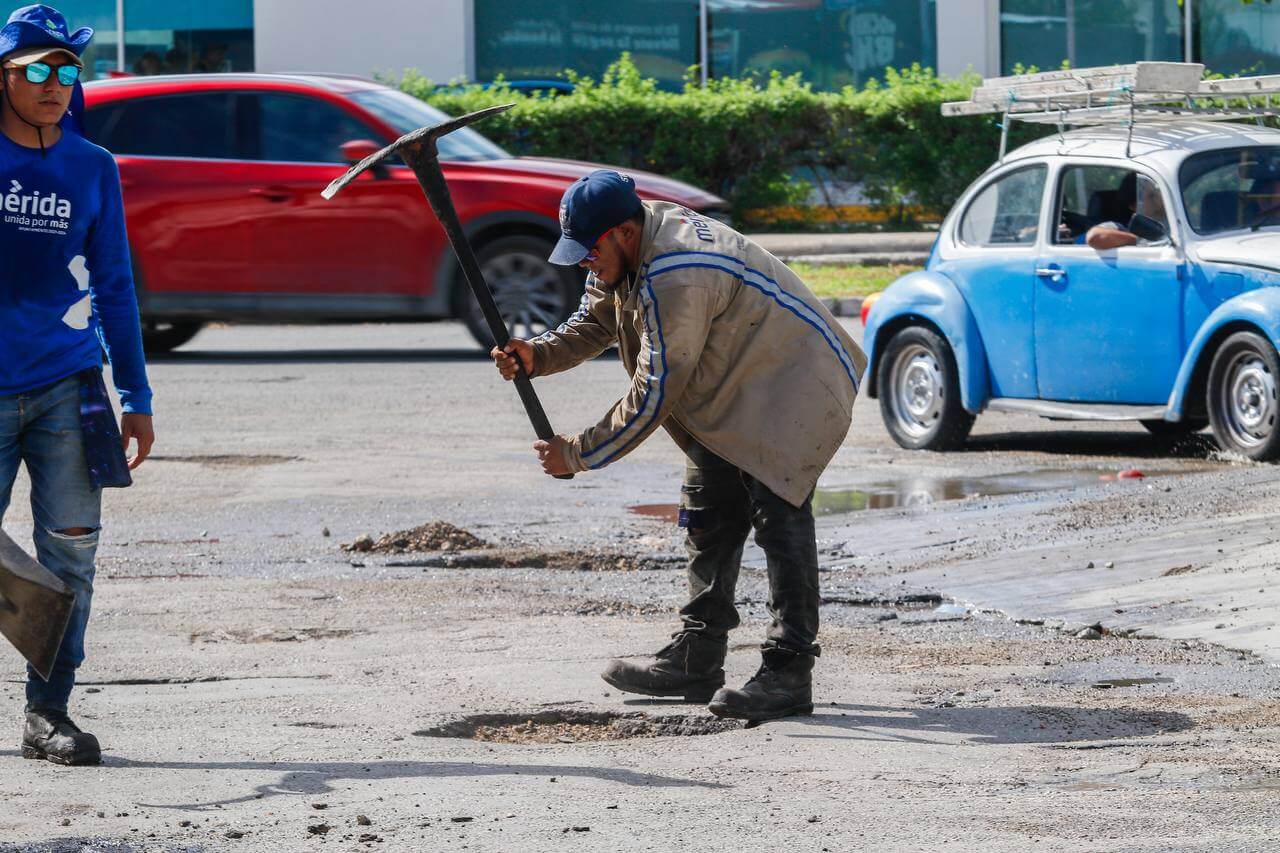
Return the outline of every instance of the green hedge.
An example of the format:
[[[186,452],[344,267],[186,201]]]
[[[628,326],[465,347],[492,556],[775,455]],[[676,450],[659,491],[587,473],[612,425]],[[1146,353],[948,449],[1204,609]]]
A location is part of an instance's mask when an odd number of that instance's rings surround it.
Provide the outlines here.
[[[571,94],[545,98],[514,93],[500,82],[488,88],[472,85],[439,86],[410,70],[397,83],[403,90],[455,115],[500,103],[516,102],[514,110],[486,120],[480,130],[513,153],[589,160],[656,172],[690,182],[728,199],[741,225],[761,225],[760,209],[794,207],[831,180],[860,182],[875,211],[898,227],[946,210],[957,196],[998,154],[999,130],[990,116],[943,120],[938,107],[944,101],[966,99],[977,78],[941,79],[929,69],[886,70],[885,81],[836,92],[815,92],[797,76],[714,80],[705,89],[691,80],[681,92],[660,91],[624,54],[599,81],[570,75],[577,89]]]

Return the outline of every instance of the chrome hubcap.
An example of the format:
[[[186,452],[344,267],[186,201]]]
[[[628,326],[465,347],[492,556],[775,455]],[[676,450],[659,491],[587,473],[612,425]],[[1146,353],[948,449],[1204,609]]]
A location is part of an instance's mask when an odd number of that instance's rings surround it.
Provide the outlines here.
[[[486,261],[481,268],[499,309],[513,336],[526,339],[533,337],[557,325],[567,313],[568,306],[563,304],[559,272],[546,259],[530,253],[514,252],[496,256]],[[483,316],[473,298],[470,308],[476,320],[483,324]]]
[[[914,438],[920,438],[934,429],[942,412],[944,400],[944,386],[942,372],[935,355],[922,345],[913,345],[904,349],[897,357],[892,368],[892,389],[891,402],[895,419],[903,431]]]
[[[1219,414],[1232,439],[1242,447],[1251,447],[1261,444],[1269,438],[1274,428],[1277,408],[1275,377],[1270,373],[1264,360],[1256,352],[1245,352],[1236,357],[1227,370],[1223,399],[1219,401]]]

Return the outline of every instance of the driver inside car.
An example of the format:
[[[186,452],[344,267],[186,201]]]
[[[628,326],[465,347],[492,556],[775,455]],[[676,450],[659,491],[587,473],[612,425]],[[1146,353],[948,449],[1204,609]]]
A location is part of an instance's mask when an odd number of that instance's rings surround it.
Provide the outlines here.
[[[1168,229],[1167,216],[1160,191],[1152,180],[1144,178],[1139,182],[1137,172],[1129,172],[1122,181],[1118,189],[1122,198],[1126,199],[1129,211],[1148,217]],[[1131,231],[1128,224],[1107,221],[1092,226],[1085,235],[1084,242],[1096,250],[1106,250],[1125,246],[1144,245],[1150,242],[1139,237]]]

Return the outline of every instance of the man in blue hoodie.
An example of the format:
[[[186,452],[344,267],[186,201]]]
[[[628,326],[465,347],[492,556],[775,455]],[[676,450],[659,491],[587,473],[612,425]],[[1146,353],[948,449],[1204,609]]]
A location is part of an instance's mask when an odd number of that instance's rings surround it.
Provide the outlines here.
[[[30,475],[35,544],[39,561],[62,578],[75,592],[74,608],[49,681],[28,668],[23,756],[67,764],[97,764],[100,760],[99,741],[68,718],[68,701],[84,651],[98,540],[102,485],[127,485],[124,455],[133,439],[137,449],[127,464],[132,469],[144,460],[152,446],[151,392],[147,381],[118,172],[111,154],[79,135],[83,98],[79,83],[82,53],[93,34],[88,27],[72,32],[61,14],[46,5],[17,9],[0,32],[0,329],[0,518],[8,505],[20,462]],[[102,348],[107,352],[124,412],[118,435],[108,408],[103,428]],[[103,478],[104,467],[119,474]]]

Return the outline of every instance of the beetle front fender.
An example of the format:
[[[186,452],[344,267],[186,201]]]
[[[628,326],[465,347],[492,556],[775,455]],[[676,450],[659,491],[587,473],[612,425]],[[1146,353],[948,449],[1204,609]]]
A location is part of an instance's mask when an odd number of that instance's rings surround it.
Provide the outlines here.
[[[873,305],[868,315],[864,336],[864,345],[868,358],[867,378],[871,381],[870,394],[875,394],[875,379],[880,351],[887,342],[889,334],[907,325],[933,325],[947,340],[955,354],[962,404],[967,411],[976,414],[984,408],[990,395],[989,370],[984,344],[971,311],[960,292],[946,276],[926,270],[909,274],[895,281]]]
[[[1226,327],[1247,325],[1254,327],[1270,340],[1273,346],[1280,350],[1280,288],[1264,287],[1237,296],[1224,302],[1213,311],[1201,326],[1183,359],[1168,406],[1168,413],[1176,420],[1181,420],[1188,396],[1192,389],[1196,370],[1204,357],[1213,355],[1208,350]]]

